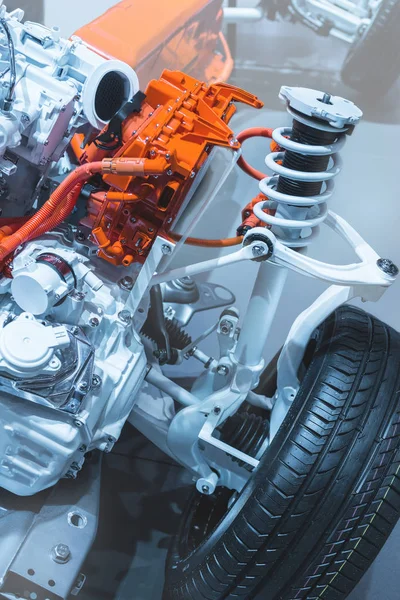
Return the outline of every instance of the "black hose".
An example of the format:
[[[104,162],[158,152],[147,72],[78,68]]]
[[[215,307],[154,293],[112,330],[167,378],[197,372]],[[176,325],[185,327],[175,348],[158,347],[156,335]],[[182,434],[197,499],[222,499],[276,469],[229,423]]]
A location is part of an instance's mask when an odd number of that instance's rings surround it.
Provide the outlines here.
[[[10,83],[8,93],[4,105],[4,110],[8,112],[11,108],[13,102],[14,94],[16,83],[16,70],[15,49],[10,30],[8,24],[4,18],[0,18],[0,24],[6,34],[9,51],[10,71]]]

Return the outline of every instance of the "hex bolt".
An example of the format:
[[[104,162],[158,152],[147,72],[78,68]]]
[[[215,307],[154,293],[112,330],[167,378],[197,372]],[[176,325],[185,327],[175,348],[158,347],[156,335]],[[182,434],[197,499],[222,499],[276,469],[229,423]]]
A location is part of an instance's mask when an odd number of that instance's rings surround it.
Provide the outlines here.
[[[165,244],[162,247],[162,253],[165,255],[169,255],[173,252],[172,251],[171,247]]]
[[[76,240],[79,242],[84,242],[86,240],[86,236],[85,235],[82,231],[78,231],[76,235]]]
[[[231,322],[227,320],[223,320],[220,324],[220,330],[221,334],[225,335],[229,335],[232,331],[233,330],[233,326]]]
[[[265,250],[263,246],[255,245],[252,249],[253,256],[258,257],[259,257],[265,254]]]
[[[130,323],[132,319],[132,317],[131,313],[127,310],[124,310],[120,312],[118,316],[121,321],[126,324]]]
[[[92,388],[97,389],[100,387],[101,387],[102,381],[102,379],[96,374],[94,374],[92,378]]]
[[[90,326],[94,328],[98,327],[100,324],[100,322],[98,318],[96,317],[94,317],[89,320],[89,322]]]
[[[216,406],[213,410],[213,413],[216,415],[222,414],[221,413],[222,410],[220,406]]]
[[[395,264],[394,262],[389,259],[384,259],[382,258],[377,261],[377,266],[385,273],[394,277],[398,275],[399,273],[399,269]]]
[[[125,277],[123,277],[119,282],[119,286],[123,289],[127,291],[131,291],[133,289],[134,283],[133,279],[131,277],[127,276]]]
[[[217,369],[217,373],[222,376],[226,376],[225,377],[229,374],[229,369],[228,367],[224,365],[220,365]]]
[[[65,544],[57,544],[52,550],[52,557],[53,561],[58,563],[60,564],[64,564],[68,562],[70,560],[71,556],[71,552],[69,547]]]
[[[79,384],[79,390],[83,392],[86,392],[88,388],[88,383],[85,381],[84,381]]]

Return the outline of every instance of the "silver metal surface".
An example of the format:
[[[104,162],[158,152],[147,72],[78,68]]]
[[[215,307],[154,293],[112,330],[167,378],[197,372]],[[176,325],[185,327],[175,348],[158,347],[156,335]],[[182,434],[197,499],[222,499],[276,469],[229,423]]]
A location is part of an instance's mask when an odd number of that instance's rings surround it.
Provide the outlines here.
[[[182,279],[173,281],[163,284],[162,290],[165,314],[169,318],[174,318],[182,326],[186,326],[191,320],[196,313],[227,306],[230,306],[235,303],[235,297],[232,292],[223,286],[210,283],[204,283],[196,282],[190,277],[183,277]]]
[[[7,508],[3,509],[0,520],[0,570],[1,576],[0,593],[24,598],[42,600],[67,600],[71,592],[82,581],[81,572],[84,561],[93,543],[97,531],[100,495],[101,471],[101,454],[96,454],[86,465],[76,481],[64,481],[59,483],[39,507],[37,514],[33,511],[23,509],[28,500],[18,503],[7,496]]]

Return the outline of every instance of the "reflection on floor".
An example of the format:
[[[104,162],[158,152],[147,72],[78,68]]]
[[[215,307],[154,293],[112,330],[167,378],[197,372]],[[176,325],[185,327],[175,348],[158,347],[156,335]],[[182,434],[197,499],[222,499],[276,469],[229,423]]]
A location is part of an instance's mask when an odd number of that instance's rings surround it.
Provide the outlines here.
[[[122,438],[112,454],[105,456],[103,471],[101,514],[97,540],[84,568],[88,580],[80,596],[81,600],[160,600],[162,593],[165,558],[171,537],[176,533],[183,507],[191,491],[191,479],[184,471],[150,444],[131,427],[127,425]]]

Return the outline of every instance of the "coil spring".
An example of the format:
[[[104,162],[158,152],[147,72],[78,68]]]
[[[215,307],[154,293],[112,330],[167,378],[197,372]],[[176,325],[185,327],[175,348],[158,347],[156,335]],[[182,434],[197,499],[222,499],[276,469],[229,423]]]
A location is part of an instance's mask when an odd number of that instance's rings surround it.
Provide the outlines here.
[[[254,458],[260,459],[268,442],[269,430],[269,421],[253,413],[241,412],[227,419],[220,430],[222,440],[229,445]],[[232,460],[251,470],[251,467],[234,457]]]
[[[327,201],[331,198],[334,190],[334,179],[341,171],[342,161],[338,153],[345,145],[346,130],[331,131],[312,126],[312,121],[308,124],[294,119],[292,128],[284,127],[276,129],[273,133],[273,139],[283,151],[270,153],[266,158],[266,165],[274,172],[274,176],[263,179],[260,183],[260,190],[269,200],[257,204],[253,209],[255,215],[269,226],[279,228],[277,236],[286,246],[298,248],[308,246],[318,233],[319,225],[323,223],[328,215]],[[264,209],[276,211],[275,215],[267,214]],[[308,234],[305,230],[312,230]]]

